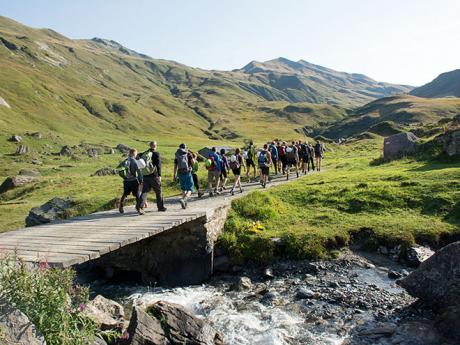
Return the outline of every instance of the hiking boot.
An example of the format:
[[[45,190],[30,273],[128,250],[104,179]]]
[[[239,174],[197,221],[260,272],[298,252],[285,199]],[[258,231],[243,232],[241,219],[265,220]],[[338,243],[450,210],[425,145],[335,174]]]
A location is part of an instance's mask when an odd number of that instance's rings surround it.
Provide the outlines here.
[[[186,209],[186,203],[185,198],[181,198],[183,199],[180,199],[180,202],[182,209]]]
[[[240,193],[243,193],[244,190],[242,189],[240,189]]]
[[[215,196],[214,195],[213,192],[210,192],[209,195],[211,197]]]
[[[144,209],[143,208],[139,208],[138,210],[138,214],[140,215],[144,215],[145,213]]]
[[[160,209],[157,210],[160,212],[166,212],[167,210],[168,209],[164,207]]]
[[[234,193],[234,189],[232,188],[230,192],[230,193],[233,197]]]
[[[223,186],[222,185],[221,190],[225,190],[224,191],[227,189],[225,188],[227,187]]]
[[[299,178],[299,173],[297,172],[296,176],[297,174],[297,178]]]
[[[205,194],[203,192],[198,192],[198,198],[200,198]]]
[[[122,214],[124,213],[124,209],[122,205],[120,205],[119,208],[119,213]]]

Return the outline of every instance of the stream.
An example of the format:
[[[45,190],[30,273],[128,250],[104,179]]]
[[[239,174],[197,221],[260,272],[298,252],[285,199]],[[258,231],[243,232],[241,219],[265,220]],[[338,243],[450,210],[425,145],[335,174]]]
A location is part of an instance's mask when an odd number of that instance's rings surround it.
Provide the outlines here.
[[[227,275],[215,275],[204,285],[171,288],[119,285],[101,285],[93,288],[97,292],[114,299],[129,307],[133,304],[146,306],[160,300],[176,303],[183,306],[197,316],[207,318],[223,336],[226,344],[237,345],[321,344],[328,345],[348,343],[357,344],[367,344],[359,338],[360,331],[372,336],[372,330],[382,325],[394,325],[405,315],[405,311],[414,301],[405,291],[396,285],[395,280],[388,278],[389,267],[375,265],[365,258],[348,251],[335,260],[311,262],[304,261],[294,262],[283,261],[273,265],[268,273],[258,268],[247,268],[237,274]],[[381,344],[376,341],[368,344]]]

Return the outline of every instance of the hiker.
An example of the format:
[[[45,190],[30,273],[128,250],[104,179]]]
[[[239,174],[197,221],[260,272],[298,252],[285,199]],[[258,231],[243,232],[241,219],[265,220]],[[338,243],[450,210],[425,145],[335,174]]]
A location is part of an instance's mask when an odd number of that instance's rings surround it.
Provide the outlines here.
[[[235,154],[230,157],[230,167],[235,177],[235,180],[233,186],[231,190],[231,195],[234,195],[234,191],[238,186],[241,194],[243,191],[241,183],[241,169],[243,166],[246,171],[246,167],[244,163],[243,157],[242,157],[240,148],[236,148],[235,150]]]
[[[254,180],[256,177],[256,167],[255,163],[256,153],[255,146],[253,142],[251,140],[247,149],[245,158],[246,160],[246,177],[248,177],[248,181],[250,182],[250,176],[249,178],[250,168],[253,167],[253,174]]]
[[[306,143],[307,142],[300,142],[299,159],[301,163],[301,171],[303,174],[307,174],[307,169],[308,153],[308,149]]]
[[[149,144],[149,149],[137,157],[145,162],[145,168],[142,169],[144,180],[141,197],[141,202],[138,207],[142,212],[146,205],[147,201],[148,193],[153,189],[156,195],[156,200],[158,211],[163,212],[167,210],[164,206],[164,202],[162,193],[161,178],[161,158],[159,153],[157,150],[157,142],[152,140]]]
[[[230,169],[228,162],[228,160],[225,154],[227,153],[223,147],[220,151],[221,165],[221,174],[220,172],[221,188],[222,190],[226,190],[226,184],[228,180],[228,172]]]
[[[119,166],[120,167],[119,174],[123,179],[123,192],[122,196],[120,200],[119,211],[122,215],[124,212],[124,203],[128,195],[132,194],[136,199],[136,208],[139,214],[144,214],[143,210],[139,208],[141,201],[140,195],[142,190],[143,178],[142,172],[136,159],[137,153],[137,149],[130,149],[128,157],[125,161],[121,162]]]
[[[279,160],[278,149],[277,149],[275,141],[272,141],[269,147],[269,151],[271,155],[271,159],[275,170],[275,175],[279,174],[278,173],[278,162]]]
[[[278,140],[276,146],[278,154],[278,171],[281,172],[282,172],[282,168],[281,155],[281,144],[280,140]]]
[[[314,150],[316,163],[316,167],[317,171],[320,171],[321,169],[321,162],[323,158],[324,150],[324,145],[319,141],[321,140],[317,140],[316,145],[315,143]]]
[[[266,185],[268,181],[269,175],[269,168],[272,162],[271,155],[271,154],[268,148],[268,144],[264,144],[263,149],[263,150],[259,152],[258,159],[258,164],[260,171],[260,182],[263,188],[266,188]]]
[[[307,152],[307,165],[308,173],[310,170],[310,164],[311,166],[311,170],[313,171],[315,170],[314,159],[314,149],[312,145],[310,143],[306,142]]]
[[[279,158],[281,163],[281,167],[283,175],[286,173],[286,165],[287,161],[286,150],[287,146],[285,141],[283,141],[278,150]]]
[[[187,149],[186,144],[182,143],[177,150],[175,154],[174,169],[173,177],[175,182],[178,176],[179,180],[180,186],[182,193],[182,197],[180,200],[181,207],[186,210],[187,206],[188,200],[194,190],[194,184],[192,176],[191,157]]]
[[[221,157],[215,152],[217,151],[215,147],[213,147],[205,163],[206,167],[208,171],[208,184],[209,194],[211,197],[215,194],[219,194],[220,177],[221,171]],[[214,191],[213,189],[213,183],[214,179],[216,182]]]
[[[289,178],[289,172],[291,168],[291,167],[295,167],[295,169],[297,177],[299,177],[298,166],[299,159],[298,150],[297,146],[295,141],[292,141],[292,144],[288,147],[286,149],[286,173],[287,181]]]
[[[196,189],[198,194],[198,198],[201,198],[204,194],[201,190],[199,185],[199,181],[198,177],[197,172],[199,168],[199,164],[197,159],[198,157],[196,153],[189,151],[190,155],[191,155],[192,175],[193,180],[195,189]]]

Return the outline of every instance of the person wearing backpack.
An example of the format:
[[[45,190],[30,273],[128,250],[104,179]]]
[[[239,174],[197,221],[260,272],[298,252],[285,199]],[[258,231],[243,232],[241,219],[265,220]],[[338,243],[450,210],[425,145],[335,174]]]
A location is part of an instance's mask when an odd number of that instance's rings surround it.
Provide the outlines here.
[[[256,177],[256,167],[255,163],[256,155],[256,149],[254,144],[251,140],[247,149],[246,168],[246,178],[247,176],[250,183],[250,179],[249,175],[250,171],[250,168],[253,167],[253,174],[254,180]]]
[[[295,169],[297,177],[299,177],[298,166],[299,158],[297,146],[295,141],[292,141],[292,144],[288,147],[286,149],[286,173],[287,181],[289,178],[289,171],[291,167],[295,167]]]
[[[194,184],[195,189],[196,189],[198,194],[198,198],[200,198],[202,197],[204,193],[203,192],[202,193],[199,185],[199,181],[198,177],[197,172],[199,168],[199,164],[197,159],[198,157],[196,153],[189,151],[189,153],[191,156],[192,176]]]
[[[136,208],[140,215],[144,214],[143,210],[139,208],[141,201],[140,194],[142,187],[143,181],[143,177],[142,172],[140,168],[136,159],[137,153],[137,149],[130,149],[129,152],[128,158],[120,163],[118,172],[123,179],[123,193],[120,199],[119,212],[123,214],[124,212],[124,204],[127,197],[131,194],[136,198]]]
[[[208,182],[209,194],[211,197],[215,194],[220,194],[219,191],[221,168],[222,163],[220,157],[217,153],[217,148],[213,147],[205,163],[206,167],[208,171]],[[216,182],[214,191],[213,189],[213,183],[214,179]]]
[[[230,161],[230,167],[235,177],[235,179],[234,184],[230,192],[232,196],[233,194],[234,196],[234,191],[238,186],[240,190],[240,193],[244,192],[243,191],[241,183],[241,169],[243,166],[246,170],[246,166],[244,164],[244,160],[241,154],[241,152],[240,148],[236,148],[235,150],[235,154],[231,156]]]
[[[162,212],[166,211],[162,192],[161,179],[161,158],[159,153],[157,150],[157,142],[153,141],[149,143],[149,149],[138,156],[138,159],[142,159],[145,163],[145,166],[142,170],[144,180],[141,197],[141,202],[138,208],[143,211],[147,203],[148,193],[153,189],[156,195],[156,200],[158,211]]]
[[[314,149],[312,145],[310,143],[306,142],[307,150],[307,165],[308,173],[310,170],[310,166],[311,168],[311,170],[315,171],[314,158]]]
[[[228,162],[228,160],[225,154],[227,153],[223,147],[220,151],[221,165],[221,172],[220,176],[221,184],[221,188],[222,190],[226,190],[226,184],[228,180],[228,173],[230,169]]]
[[[284,140],[278,149],[279,158],[281,163],[281,170],[284,175],[286,172],[286,167],[287,161],[286,150],[287,146],[285,141]]]
[[[304,175],[308,174],[307,173],[307,167],[308,155],[308,151],[306,142],[303,142],[303,144],[300,140],[299,158],[301,162],[301,170]]]
[[[269,149],[271,156],[272,161],[275,171],[276,176],[278,173],[278,166],[279,156],[277,147],[275,141],[272,141],[269,147]]]
[[[267,144],[264,144],[263,148],[260,152],[258,156],[258,164],[260,171],[260,182],[263,188],[265,188],[268,181],[269,175],[269,168],[272,162],[271,155]]]
[[[194,190],[194,184],[192,176],[191,156],[188,151],[186,145],[183,143],[181,143],[175,154],[174,166],[174,170],[173,177],[175,182],[179,178],[180,188],[182,192],[182,197],[180,200],[181,207],[185,209],[187,208],[188,200]]]
[[[316,163],[316,167],[317,171],[320,171],[321,169],[321,162],[323,158],[324,150],[325,152],[324,146],[318,139],[314,147],[314,150]]]

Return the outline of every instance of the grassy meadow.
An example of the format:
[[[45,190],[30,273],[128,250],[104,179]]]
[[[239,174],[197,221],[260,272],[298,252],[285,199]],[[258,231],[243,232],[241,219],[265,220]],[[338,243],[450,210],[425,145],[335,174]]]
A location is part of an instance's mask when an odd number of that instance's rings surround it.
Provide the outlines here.
[[[220,241],[238,262],[248,259],[264,262],[270,261],[275,255],[280,254],[294,259],[326,257],[334,250],[349,244],[353,235],[363,230],[370,235],[365,244],[370,249],[375,249],[380,245],[394,246],[401,244],[403,248],[414,243],[426,244],[434,247],[450,241],[460,235],[460,163],[445,163],[412,159],[405,159],[379,165],[371,164],[381,156],[382,138],[370,140],[364,140],[331,148],[335,151],[326,154],[324,173],[312,175],[290,183],[276,187],[265,192],[254,192],[244,198],[235,201]],[[280,252],[273,238],[282,238],[284,246]]]

